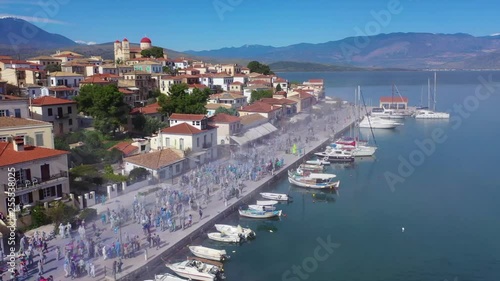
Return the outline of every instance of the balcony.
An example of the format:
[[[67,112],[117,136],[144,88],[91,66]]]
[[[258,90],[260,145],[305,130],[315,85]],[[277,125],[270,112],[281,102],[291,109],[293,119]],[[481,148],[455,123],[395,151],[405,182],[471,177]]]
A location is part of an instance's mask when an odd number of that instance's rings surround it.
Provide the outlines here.
[[[204,149],[208,149],[212,147],[212,143],[210,142],[205,142],[202,144],[202,148]]]
[[[63,181],[68,178],[68,172],[66,171],[62,171],[51,176],[47,179],[43,180],[42,179],[38,177],[34,177],[30,180],[18,180],[15,187],[16,188],[16,192],[26,190],[35,190],[39,188],[44,187],[48,185],[57,183],[58,182]],[[4,188],[4,191],[7,192],[9,188],[9,184],[3,184]]]

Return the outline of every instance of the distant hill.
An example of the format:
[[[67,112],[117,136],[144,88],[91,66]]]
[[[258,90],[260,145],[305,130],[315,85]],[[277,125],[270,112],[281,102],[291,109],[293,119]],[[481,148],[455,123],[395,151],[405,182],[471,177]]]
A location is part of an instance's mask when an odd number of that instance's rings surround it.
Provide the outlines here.
[[[283,47],[276,47],[253,45],[247,45],[236,48],[226,48],[208,51],[188,51],[184,52],[193,55],[200,55],[217,59],[242,59],[257,60],[267,63],[282,61],[311,62],[320,64],[347,65],[359,67],[394,68],[412,69],[435,68],[500,68],[500,36],[493,36],[477,37],[467,34],[397,33],[391,33],[365,37],[351,37],[336,41],[316,44],[301,43]]]
[[[314,63],[302,62],[280,61],[281,62],[276,62],[269,64],[269,66],[273,72],[320,72],[325,71],[323,72],[342,71],[355,71],[368,70],[367,68],[363,68],[347,66],[331,65],[322,64]]]
[[[33,51],[41,49],[48,49],[72,46],[78,45],[79,44],[70,39],[61,35],[50,33],[22,19],[10,18],[0,18],[0,50],[1,54],[9,55],[13,55],[27,51]]]

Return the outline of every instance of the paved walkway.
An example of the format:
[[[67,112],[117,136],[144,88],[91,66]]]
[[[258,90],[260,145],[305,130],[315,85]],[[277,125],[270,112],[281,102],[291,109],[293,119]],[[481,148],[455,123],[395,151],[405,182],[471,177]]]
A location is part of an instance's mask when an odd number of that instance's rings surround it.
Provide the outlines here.
[[[233,198],[228,201],[228,206],[213,193],[210,199],[203,207],[203,217],[200,224],[199,215],[192,210],[193,220],[193,225],[187,229],[171,232],[167,231],[163,232],[152,228],[154,234],[158,233],[162,241],[160,249],[147,248],[148,260],[159,255],[184,237],[192,233],[199,227],[203,225],[203,221],[212,218],[230,206],[236,203],[237,199]],[[314,131],[318,140],[310,142],[306,145],[306,154],[330,137],[333,132],[338,132],[352,124],[354,116],[352,107],[348,106],[334,112],[334,116],[338,119],[338,123],[327,124],[325,117],[320,120],[314,120],[308,125],[314,127]],[[122,240],[127,234],[141,237],[141,249],[136,252],[134,257],[123,260],[122,273],[117,274],[118,279],[146,264],[145,257],[146,241],[140,224],[130,221],[121,228]],[[70,238],[61,239],[58,237],[48,242],[47,262],[44,267],[44,277],[52,275],[55,281],[60,280],[69,280],[70,278],[64,276],[63,264],[65,259],[56,260],[55,247],[58,246],[62,249],[70,242]],[[138,191],[134,191],[110,200],[104,204],[100,204],[91,207],[97,209],[98,214],[121,207],[130,208],[138,192],[147,190],[158,185],[145,187]],[[112,264],[118,258],[103,260],[102,256],[91,260],[95,265],[96,277],[82,276],[76,280],[106,280],[104,272],[106,266],[107,276],[111,275]],[[103,230],[99,241],[109,244],[119,239],[120,232],[115,233],[109,224],[103,226],[100,221],[95,221],[97,227]],[[267,176],[257,181],[246,181],[243,192],[243,196],[259,187],[271,177]],[[288,169],[288,165],[296,161],[299,156],[279,152],[285,163],[284,169]],[[25,279],[19,280],[37,280],[38,271],[35,266],[29,271],[30,275]],[[308,136],[307,127],[293,129],[295,134],[299,134],[304,138]],[[150,205],[154,205],[155,199],[155,192],[145,196],[145,202]],[[90,227],[91,223],[86,221],[87,237],[95,237]],[[52,230],[53,226],[44,226],[37,230],[49,232]],[[4,280],[8,280],[10,274],[5,273]],[[76,231],[72,235],[78,240],[78,235]],[[40,258],[35,255],[35,263]],[[34,231],[26,233],[30,236]],[[170,183],[170,179],[166,183]]]

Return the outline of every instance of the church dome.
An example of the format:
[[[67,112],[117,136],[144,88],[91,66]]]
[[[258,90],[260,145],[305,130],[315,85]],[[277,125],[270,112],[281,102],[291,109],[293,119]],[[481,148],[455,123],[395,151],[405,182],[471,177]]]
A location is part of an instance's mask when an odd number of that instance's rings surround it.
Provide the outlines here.
[[[115,43],[120,43],[120,41],[118,40],[116,40]]]
[[[147,43],[151,44],[152,43],[150,39],[147,37],[143,37],[140,42],[141,43]]]
[[[123,39],[124,42],[128,42],[128,39],[126,38]]]

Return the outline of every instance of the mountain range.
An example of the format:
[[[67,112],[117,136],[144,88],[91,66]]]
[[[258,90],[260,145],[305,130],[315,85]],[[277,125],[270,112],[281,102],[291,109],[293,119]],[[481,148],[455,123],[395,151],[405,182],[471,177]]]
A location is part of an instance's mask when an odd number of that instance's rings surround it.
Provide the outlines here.
[[[216,50],[194,51],[190,50],[182,52],[166,49],[168,56],[175,57],[187,56],[213,62],[245,64],[250,61],[255,60],[274,65],[275,70],[282,70],[297,71],[306,68],[310,70],[325,71],[339,69],[345,70],[390,68],[399,69],[500,69],[500,35],[477,37],[465,33],[449,34],[419,33],[391,33],[371,36],[357,37],[350,37],[340,40],[316,44],[303,43],[280,47],[257,45],[244,45],[240,47],[221,48]],[[65,50],[77,52],[87,56],[92,55],[97,55],[107,59],[113,59],[113,43],[92,44],[95,42],[76,42],[62,35],[50,33],[24,20],[13,18],[0,18],[0,55],[18,56],[22,58],[51,54],[58,50]]]

